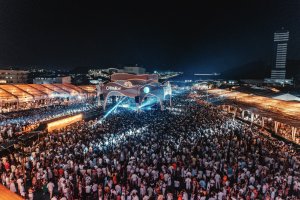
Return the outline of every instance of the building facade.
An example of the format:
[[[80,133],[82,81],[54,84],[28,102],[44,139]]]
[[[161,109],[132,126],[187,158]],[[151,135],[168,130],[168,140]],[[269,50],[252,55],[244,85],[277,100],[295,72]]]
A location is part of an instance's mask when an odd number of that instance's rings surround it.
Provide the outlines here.
[[[274,33],[274,40],[273,38],[274,44],[274,50],[275,50],[273,62],[273,67],[271,71],[271,77],[265,79],[265,83],[278,85],[282,85],[282,86],[286,85],[290,85],[294,84],[292,79],[287,79],[286,76],[286,68],[287,54],[287,50],[289,38],[289,31],[285,30],[281,30]]]
[[[27,83],[28,81],[28,76],[29,72],[24,70],[0,70],[0,84],[10,84],[23,83]]]
[[[146,72],[145,68],[139,67],[124,67],[124,71],[125,73],[136,74],[145,74]]]
[[[57,83],[62,84],[67,83],[71,83],[71,77],[69,76],[65,76],[61,77],[37,77],[33,79],[33,83],[36,84],[52,84]]]
[[[289,38],[289,31],[283,30],[281,31],[275,32],[274,34],[275,52],[276,52],[275,57],[273,62],[274,68],[271,72],[271,79],[285,79],[286,77],[286,65],[287,53],[287,49]]]

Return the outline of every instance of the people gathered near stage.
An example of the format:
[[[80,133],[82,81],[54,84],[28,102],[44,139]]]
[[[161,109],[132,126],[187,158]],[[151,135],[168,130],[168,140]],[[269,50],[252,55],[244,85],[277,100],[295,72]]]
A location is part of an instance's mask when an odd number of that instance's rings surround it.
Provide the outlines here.
[[[258,129],[233,119],[212,106],[198,104],[184,94],[173,98],[173,108],[167,107],[164,111],[156,110],[150,110],[139,113],[119,108],[104,119],[97,119],[92,121],[79,123],[49,134],[40,141],[35,141],[32,145],[26,146],[2,159],[0,163],[1,181],[7,188],[29,199],[50,199],[54,200],[87,199],[145,200],[156,199],[200,200],[245,199],[300,199],[300,154],[293,146],[259,133]]]
[[[41,122],[49,120],[63,116],[70,115],[89,110],[95,108],[94,105],[83,103],[78,104],[73,104],[68,106],[64,105],[58,105],[49,107],[45,107],[38,109],[19,111],[9,113],[1,114],[0,117],[0,144],[6,141],[8,141],[25,132],[29,132],[37,128]]]

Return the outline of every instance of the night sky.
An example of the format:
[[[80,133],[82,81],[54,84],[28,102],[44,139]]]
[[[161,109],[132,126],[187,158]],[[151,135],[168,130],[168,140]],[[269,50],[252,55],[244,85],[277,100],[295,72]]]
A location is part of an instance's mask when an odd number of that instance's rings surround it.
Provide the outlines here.
[[[237,66],[257,61],[271,62],[273,46],[273,32],[284,27],[290,31],[290,41],[288,49],[288,59],[300,59],[300,1],[277,0],[267,1],[242,0],[236,1],[223,1],[208,4],[203,1],[197,1],[199,4],[187,4],[177,3],[161,4],[150,1],[138,1],[141,3],[115,3],[111,5],[89,3],[85,0],[78,4],[73,1],[50,1],[0,0],[0,66],[34,66],[64,68],[98,66],[108,67],[137,64],[150,70],[155,69],[166,69],[190,72],[219,72]]]

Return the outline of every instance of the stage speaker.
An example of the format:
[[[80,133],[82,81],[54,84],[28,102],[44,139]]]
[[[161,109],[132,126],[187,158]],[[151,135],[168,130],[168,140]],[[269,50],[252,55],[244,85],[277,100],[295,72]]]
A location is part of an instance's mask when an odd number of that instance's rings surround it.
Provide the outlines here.
[[[135,103],[139,103],[140,101],[140,100],[139,96],[136,96],[135,99]]]
[[[112,96],[112,103],[115,104],[116,104],[116,96]]]

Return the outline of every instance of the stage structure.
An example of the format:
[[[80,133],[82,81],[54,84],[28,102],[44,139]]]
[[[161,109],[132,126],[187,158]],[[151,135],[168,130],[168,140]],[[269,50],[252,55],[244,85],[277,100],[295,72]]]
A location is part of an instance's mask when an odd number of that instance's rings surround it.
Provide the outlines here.
[[[171,106],[171,101],[172,91],[170,83],[168,82],[164,85],[158,82],[158,74],[146,74],[138,75],[123,73],[116,73],[111,76],[111,82],[106,84],[100,83],[97,86],[98,105],[102,105],[104,110],[105,110],[109,98],[111,97],[114,102],[117,97],[125,97],[134,98],[136,103],[137,111],[139,111],[142,104],[146,99],[152,97],[156,98],[160,105],[161,110],[164,109],[163,105],[163,101],[165,97],[169,95],[170,101]]]

